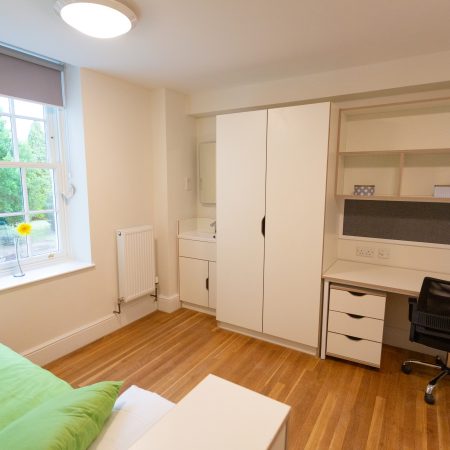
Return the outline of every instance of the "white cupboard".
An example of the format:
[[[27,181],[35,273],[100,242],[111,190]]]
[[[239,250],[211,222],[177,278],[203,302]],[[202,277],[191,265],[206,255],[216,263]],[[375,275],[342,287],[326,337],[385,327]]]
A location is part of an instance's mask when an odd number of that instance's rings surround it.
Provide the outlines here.
[[[274,336],[314,348],[318,348],[321,288],[321,271],[330,107],[329,103],[314,104],[226,115],[217,117],[217,222],[219,226],[217,244],[218,291],[217,317],[219,321]]]
[[[198,240],[186,238],[179,238],[179,284],[180,300],[184,303],[190,304],[212,309],[216,309],[216,294],[217,290],[216,283],[216,243],[202,240]]]
[[[180,300],[186,302],[208,307],[208,261],[183,257],[179,257],[179,264],[180,290]]]

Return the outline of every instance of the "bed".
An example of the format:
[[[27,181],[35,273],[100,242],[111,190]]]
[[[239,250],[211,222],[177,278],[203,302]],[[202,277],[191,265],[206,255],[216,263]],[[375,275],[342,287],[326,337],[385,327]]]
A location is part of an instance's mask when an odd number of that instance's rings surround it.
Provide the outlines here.
[[[115,381],[105,381],[76,389],[46,370],[36,365],[0,343],[0,450],[150,450],[282,450],[286,449],[287,423],[290,407],[284,404],[211,374],[204,379],[176,405],[161,396],[132,385],[119,396],[122,383]]]
[[[173,403],[156,394],[132,385],[119,396],[117,396],[122,383],[107,381],[76,389],[46,370],[41,368],[0,343],[0,449],[17,450],[89,449],[102,450],[126,450],[163,416],[174,407]]]

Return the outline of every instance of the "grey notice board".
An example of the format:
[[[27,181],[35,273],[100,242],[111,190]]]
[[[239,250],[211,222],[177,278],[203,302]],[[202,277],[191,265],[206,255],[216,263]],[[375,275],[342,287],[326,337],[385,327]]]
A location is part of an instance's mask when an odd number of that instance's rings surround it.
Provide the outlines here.
[[[344,208],[343,235],[351,236],[410,241],[430,243],[446,244],[450,245],[450,203],[438,203],[391,201],[359,200],[346,200]]]

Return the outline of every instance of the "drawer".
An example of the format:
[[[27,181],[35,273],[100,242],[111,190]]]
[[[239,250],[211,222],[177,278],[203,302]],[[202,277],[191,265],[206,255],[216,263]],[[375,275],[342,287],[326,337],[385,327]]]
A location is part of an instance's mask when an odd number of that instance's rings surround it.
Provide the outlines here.
[[[380,367],[382,344],[377,342],[362,339],[360,340],[353,340],[344,335],[331,332],[328,332],[327,339],[327,346],[326,355],[334,356],[370,365],[371,366]]]
[[[354,294],[349,291],[345,290],[330,288],[330,298],[329,309],[335,311],[343,312],[353,314],[384,320],[385,304],[387,298],[383,295],[366,294],[356,293]]]
[[[200,241],[184,239],[179,239],[179,256],[190,257],[190,258],[201,259],[211,261],[216,261],[216,243]]]
[[[328,321],[328,331],[352,336],[378,342],[382,342],[384,321],[383,320],[360,316],[356,317],[352,317],[346,313],[330,311]]]

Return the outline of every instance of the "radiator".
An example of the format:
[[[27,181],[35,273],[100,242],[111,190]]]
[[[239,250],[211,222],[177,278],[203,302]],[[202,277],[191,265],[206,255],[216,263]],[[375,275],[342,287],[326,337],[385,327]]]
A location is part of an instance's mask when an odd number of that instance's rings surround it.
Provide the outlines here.
[[[118,230],[116,231],[117,239],[118,268],[119,296],[119,301],[127,302],[153,292],[155,288],[155,267],[153,230],[152,226],[142,226]]]

